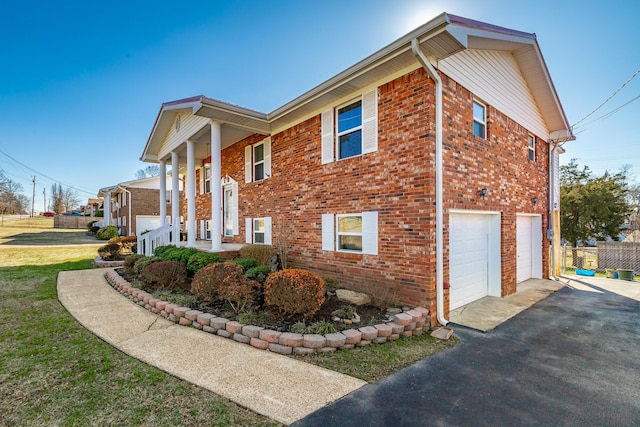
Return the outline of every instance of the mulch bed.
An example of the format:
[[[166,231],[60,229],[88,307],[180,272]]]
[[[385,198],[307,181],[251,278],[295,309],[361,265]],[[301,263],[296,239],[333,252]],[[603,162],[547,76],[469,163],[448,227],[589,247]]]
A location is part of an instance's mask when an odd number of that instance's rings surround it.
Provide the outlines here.
[[[293,325],[303,320],[307,326],[322,321],[333,324],[337,331],[349,329],[356,327],[369,326],[388,322],[392,319],[387,315],[386,311],[372,305],[363,305],[355,307],[360,320],[359,324],[347,324],[331,320],[335,317],[332,313],[350,304],[339,300],[334,292],[325,292],[325,301],[318,311],[310,318],[304,319],[300,317],[284,318],[277,313],[273,313],[265,307],[251,307],[251,312],[257,314],[251,318],[251,325],[282,332],[290,332]],[[199,300],[189,308],[198,310],[231,320],[238,320],[239,315],[233,312],[229,304],[223,301],[211,303],[206,301]],[[134,286],[138,287],[148,292],[153,293],[158,290],[138,280],[135,275],[128,273],[123,269],[118,269],[117,272]]]

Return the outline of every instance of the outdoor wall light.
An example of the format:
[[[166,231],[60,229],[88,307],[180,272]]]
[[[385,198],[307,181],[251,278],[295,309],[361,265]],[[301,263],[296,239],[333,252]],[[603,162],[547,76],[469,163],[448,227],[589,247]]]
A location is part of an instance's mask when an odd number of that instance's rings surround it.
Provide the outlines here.
[[[478,189],[478,194],[480,198],[484,200],[488,192],[488,189],[485,187],[484,187],[479,190]]]
[[[532,205],[535,206],[537,204],[538,200],[537,195],[535,198],[534,196],[531,200]]]

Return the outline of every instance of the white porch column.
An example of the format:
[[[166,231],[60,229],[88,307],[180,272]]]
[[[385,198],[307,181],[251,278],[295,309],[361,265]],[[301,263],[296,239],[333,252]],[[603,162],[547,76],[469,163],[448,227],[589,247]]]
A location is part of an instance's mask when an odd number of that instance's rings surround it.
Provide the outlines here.
[[[161,224],[163,225],[167,223],[166,214],[166,193],[167,189],[166,184],[166,160],[161,160],[159,165],[160,181],[160,190],[159,211],[159,215],[161,219]]]
[[[196,247],[196,218],[195,220],[196,212],[196,206],[195,201],[196,195],[195,184],[196,186],[195,171],[195,145],[194,141],[188,140],[187,143],[187,180],[186,184],[187,212],[187,242],[186,247]]]
[[[221,210],[222,202],[222,188],[220,184],[221,180],[221,127],[220,123],[212,121],[211,124],[211,201],[211,252],[218,252],[222,251],[222,237],[221,233],[222,227],[222,214]]]
[[[180,245],[180,221],[179,198],[179,157],[177,152],[171,152],[172,168],[172,201],[171,199],[172,207],[172,216],[171,220],[172,230],[172,239],[171,244],[177,247]]]
[[[111,191],[108,191],[105,198],[103,200],[103,220],[104,226],[112,225],[111,224]]]

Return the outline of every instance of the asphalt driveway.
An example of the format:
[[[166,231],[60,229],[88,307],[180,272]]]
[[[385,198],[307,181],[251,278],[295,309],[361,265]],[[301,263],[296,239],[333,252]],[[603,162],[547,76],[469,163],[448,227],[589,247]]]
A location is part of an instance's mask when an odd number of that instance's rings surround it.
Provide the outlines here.
[[[417,363],[376,384],[366,386],[297,422],[295,426],[550,426],[625,426],[640,425],[640,302],[596,285],[566,287],[486,334],[455,327],[461,342],[452,349]],[[629,287],[640,287],[640,283],[627,282]],[[627,286],[618,280],[615,286]]]

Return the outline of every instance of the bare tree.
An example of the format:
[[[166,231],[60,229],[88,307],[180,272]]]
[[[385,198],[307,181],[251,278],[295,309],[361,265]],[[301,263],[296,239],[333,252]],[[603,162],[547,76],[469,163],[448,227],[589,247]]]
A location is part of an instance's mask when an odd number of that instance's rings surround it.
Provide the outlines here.
[[[138,170],[136,173],[136,179],[141,179],[159,176],[160,172],[160,169],[158,165],[154,164],[150,165],[143,169]]]
[[[28,203],[27,197],[20,193],[23,189],[22,185],[13,181],[0,169],[0,212],[4,214],[17,214],[25,212],[29,203]]]
[[[75,190],[70,187],[66,187],[62,192],[62,203],[64,208],[64,212],[71,212],[75,208],[79,206],[80,202],[80,198],[78,194]]]

